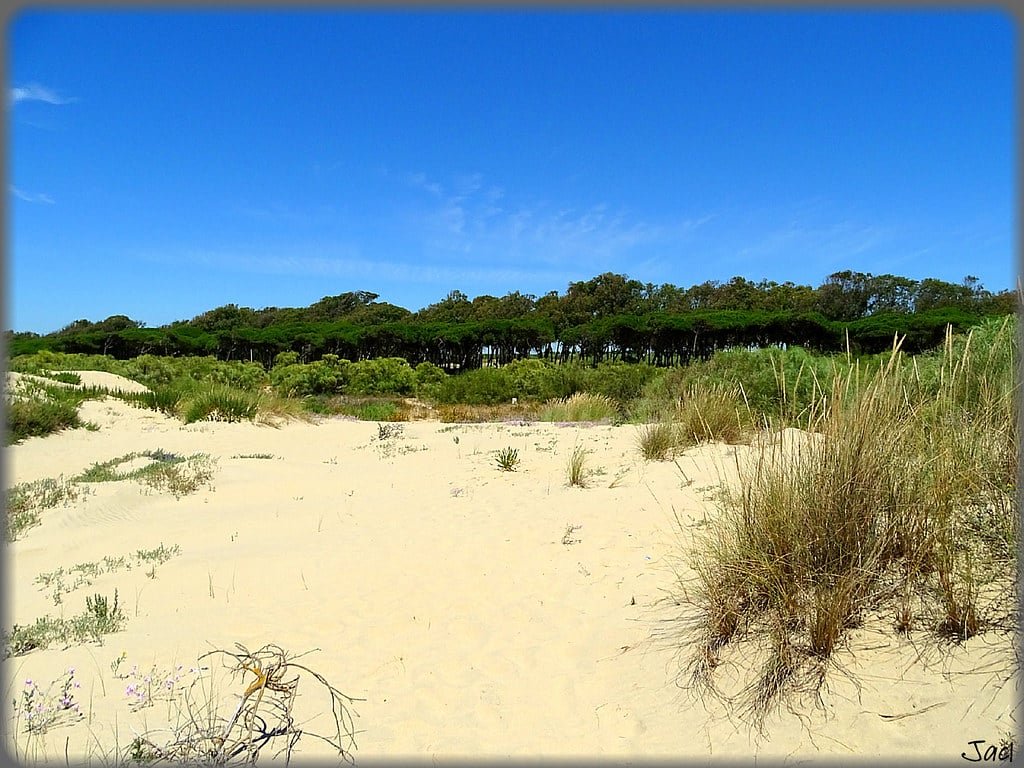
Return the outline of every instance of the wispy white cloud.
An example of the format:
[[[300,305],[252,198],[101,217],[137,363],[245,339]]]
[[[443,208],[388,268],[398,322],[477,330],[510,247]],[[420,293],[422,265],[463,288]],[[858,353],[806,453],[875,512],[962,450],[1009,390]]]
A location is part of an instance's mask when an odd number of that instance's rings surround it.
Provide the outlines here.
[[[583,265],[592,270],[627,269],[631,261],[654,245],[670,247],[685,240],[710,217],[705,216],[663,221],[651,221],[633,216],[604,203],[586,206],[559,205],[543,200],[514,201],[502,186],[488,183],[481,174],[464,175],[444,184],[418,172],[407,177],[412,189],[428,193],[408,220],[409,236],[420,243],[426,256],[440,260],[467,259],[521,267],[527,265],[563,271]]]
[[[13,105],[25,101],[37,101],[55,105],[69,104],[78,100],[74,97],[65,97],[60,95],[52,89],[37,83],[31,83],[24,86],[10,88],[9,93],[9,102]]]
[[[50,196],[44,193],[37,193],[25,192],[10,184],[9,189],[10,193],[21,200],[32,203],[37,203],[54,204],[55,202]]]
[[[519,285],[539,277],[554,280],[564,277],[559,273],[546,274],[530,269],[479,266],[469,267],[425,264],[421,262],[365,258],[355,246],[302,247],[276,248],[272,246],[254,246],[207,250],[188,249],[181,252],[144,255],[149,260],[165,263],[180,263],[183,259],[202,267],[241,273],[304,277],[334,277],[367,280],[371,289],[392,283],[407,284],[425,284],[445,286],[476,284],[500,284]]]

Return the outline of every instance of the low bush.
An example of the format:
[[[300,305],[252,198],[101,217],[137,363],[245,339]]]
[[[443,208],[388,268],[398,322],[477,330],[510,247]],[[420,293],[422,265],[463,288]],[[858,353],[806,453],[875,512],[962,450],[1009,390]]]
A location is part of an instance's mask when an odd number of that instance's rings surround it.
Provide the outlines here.
[[[15,444],[29,437],[44,436],[64,429],[80,427],[84,425],[79,417],[77,403],[66,400],[55,400],[48,398],[14,398],[7,401],[6,427],[5,441],[7,445]]]
[[[346,392],[361,395],[408,395],[413,393],[417,385],[416,373],[404,359],[391,357],[357,361],[351,364],[348,384]]]

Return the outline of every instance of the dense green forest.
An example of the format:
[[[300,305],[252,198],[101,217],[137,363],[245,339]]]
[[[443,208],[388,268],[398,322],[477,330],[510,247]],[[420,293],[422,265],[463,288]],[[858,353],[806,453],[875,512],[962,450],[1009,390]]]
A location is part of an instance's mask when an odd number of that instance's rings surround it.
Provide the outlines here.
[[[605,273],[586,281],[570,282],[564,295],[554,291],[539,297],[515,291],[501,297],[484,295],[471,299],[459,290],[416,312],[378,300],[378,294],[360,291],[328,296],[305,308],[249,308],[230,304],[154,329],[121,314],[96,322],[80,319],[51,334],[7,331],[9,357],[43,351],[108,355],[124,360],[147,354],[167,356],[214,356],[220,360],[258,361],[269,369],[280,352],[295,352],[302,363],[333,355],[352,361],[398,356],[413,365],[426,361],[450,371],[480,368],[486,361],[500,365],[534,356],[558,362],[598,363],[613,360],[667,366],[708,359],[716,350],[741,347],[799,346],[826,353],[843,350],[872,354],[890,347],[895,333],[904,336],[903,350],[912,354],[939,345],[948,325],[961,332],[987,317],[1015,313],[1018,304],[1015,291],[989,292],[971,275],[959,285],[935,279],[914,280],[889,274],[877,276],[848,270],[831,274],[819,287],[734,278],[725,283],[710,281],[685,289],[669,284],[644,284],[623,274]]]

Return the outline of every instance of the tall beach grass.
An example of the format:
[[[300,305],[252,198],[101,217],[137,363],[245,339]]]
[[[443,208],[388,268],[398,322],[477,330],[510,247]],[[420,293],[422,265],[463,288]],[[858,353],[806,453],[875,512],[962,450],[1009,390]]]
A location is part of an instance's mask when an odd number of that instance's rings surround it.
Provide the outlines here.
[[[681,602],[691,607],[679,628],[693,648],[682,676],[699,691],[721,693],[715,673],[731,645],[759,645],[761,662],[738,700],[742,711],[757,722],[792,693],[817,691],[847,631],[870,617],[888,622],[893,629],[963,641],[984,630],[1013,628],[1016,619],[1017,477],[1019,381],[1016,356],[1016,329],[1012,319],[997,327],[985,326],[965,338],[948,337],[944,350],[930,361],[907,361],[896,346],[882,366],[854,364],[831,378],[830,388],[806,409],[802,432],[786,431],[784,440],[762,441],[746,461],[738,461],[738,482],[724,490],[719,515],[696,540],[689,558],[696,577],[680,585]]]

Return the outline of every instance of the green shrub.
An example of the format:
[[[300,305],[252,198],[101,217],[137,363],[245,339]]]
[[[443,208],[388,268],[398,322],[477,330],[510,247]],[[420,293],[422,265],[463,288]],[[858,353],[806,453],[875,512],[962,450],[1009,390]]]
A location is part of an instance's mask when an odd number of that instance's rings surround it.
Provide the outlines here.
[[[436,403],[471,405],[493,405],[510,402],[512,395],[512,389],[507,371],[502,368],[487,367],[467,371],[451,376],[436,384],[424,386],[424,395]]]
[[[428,361],[423,361],[416,366],[414,370],[416,379],[416,390],[418,395],[421,391],[427,392],[431,386],[440,384],[448,378],[448,374],[441,368],[435,364]]]
[[[299,361],[299,356],[297,352],[289,350],[280,352],[274,357],[273,368],[274,368],[297,364]]]
[[[507,377],[510,395],[522,400],[544,401],[571,395],[574,391],[573,370],[567,366],[560,366],[544,360],[532,359],[523,359],[510,362],[502,368]]]
[[[174,358],[146,354],[125,362],[126,375],[130,378],[143,384],[151,389],[167,386],[177,378],[182,376],[180,363],[176,364]]]
[[[641,396],[645,386],[664,372],[646,363],[629,364],[618,361],[600,362],[595,368],[583,369],[581,389],[587,392],[607,396],[623,406]]]
[[[307,364],[292,363],[275,366],[270,373],[270,382],[281,395],[289,397],[300,397],[312,395],[326,395],[340,393],[344,390],[349,380],[351,363],[346,360],[336,360],[331,362],[319,361]]]
[[[392,357],[356,361],[350,365],[350,375],[347,392],[354,394],[378,394],[407,395],[412,394],[417,384],[416,374],[405,359]]]

